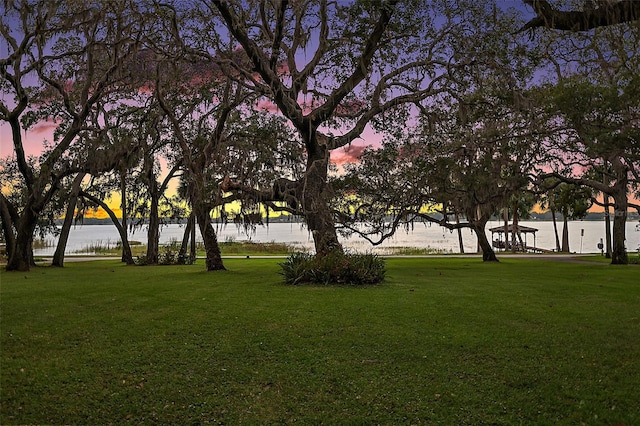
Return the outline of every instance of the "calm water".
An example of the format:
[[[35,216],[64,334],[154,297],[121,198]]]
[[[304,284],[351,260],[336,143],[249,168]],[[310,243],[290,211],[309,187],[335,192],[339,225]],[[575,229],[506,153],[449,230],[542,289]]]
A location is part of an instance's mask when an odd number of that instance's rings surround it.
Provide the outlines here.
[[[409,232],[401,230],[391,239],[378,246],[374,247],[367,241],[357,237],[341,240],[345,247],[360,252],[370,251],[382,254],[388,253],[389,247],[407,247],[430,248],[448,252],[459,252],[458,234],[436,225],[416,224],[413,230]],[[298,248],[313,249],[313,240],[306,228],[298,223],[273,223],[266,227],[258,227],[254,233],[246,234],[231,224],[217,230],[219,241],[232,240],[250,240],[256,242],[283,242]],[[72,228],[67,247],[66,254],[72,254],[80,252],[92,245],[115,245],[120,239],[115,227],[110,225],[84,225]],[[597,245],[605,235],[605,224],[600,221],[570,221],[569,226],[570,250],[577,253],[588,253],[599,252]],[[522,221],[521,225],[537,228],[535,241],[531,234],[527,235],[527,245],[548,249],[555,249],[555,239],[552,221]],[[629,251],[636,251],[640,246],[640,227],[637,222],[627,222],[626,246]],[[160,235],[161,243],[182,240],[184,226],[173,224],[162,227]],[[465,252],[471,253],[476,251],[476,239],[471,230],[462,230]],[[146,243],[146,227],[128,235],[130,240]],[[37,255],[52,255],[55,250],[56,237],[49,237],[54,246],[33,251]],[[487,229],[503,225],[502,222],[489,222]],[[562,233],[562,224],[558,223],[558,233]],[[487,235],[491,240],[491,233],[487,231]]]

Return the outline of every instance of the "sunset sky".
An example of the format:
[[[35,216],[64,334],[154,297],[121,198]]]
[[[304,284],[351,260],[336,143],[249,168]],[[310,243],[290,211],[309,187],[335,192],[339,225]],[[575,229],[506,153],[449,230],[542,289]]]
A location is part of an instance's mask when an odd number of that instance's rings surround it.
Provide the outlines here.
[[[29,130],[23,133],[24,148],[27,155],[32,155],[36,156],[41,153],[44,141],[51,141],[56,124],[52,122],[41,122]],[[335,150],[332,154],[332,160],[339,166],[355,160],[359,156],[366,146],[380,143],[380,136],[368,128],[362,135],[360,139],[356,140],[353,144],[342,149]],[[13,148],[11,130],[8,124],[4,122],[0,122],[0,156],[4,158],[13,156]],[[522,0],[505,0],[504,4],[511,7],[516,7],[522,12],[525,19],[531,17],[531,10],[523,5]],[[120,198],[118,194],[114,194],[109,203],[112,209],[120,216]],[[10,105],[12,102],[12,94],[0,93],[3,102]],[[0,46],[0,54],[3,58],[7,56],[7,46]],[[258,104],[258,108],[270,109],[269,103]],[[106,217],[105,212],[99,212],[98,217]],[[601,207],[594,207],[593,211],[602,211]],[[171,191],[175,191],[175,184],[171,186]]]
[[[53,135],[56,125],[50,122],[43,122],[24,132],[23,136],[24,148],[27,155],[32,156],[38,156],[42,151],[44,142],[53,140]],[[362,152],[367,145],[378,144],[381,138],[368,128],[362,135],[362,138],[356,141],[350,146],[332,152],[332,159],[336,165],[340,166],[348,162],[354,161]],[[10,126],[4,122],[0,122],[0,157],[4,158],[13,156],[13,146]],[[121,218],[121,213],[120,204],[121,201],[119,193],[114,193],[107,203],[117,216]],[[107,218],[108,216],[100,207],[95,215],[91,212],[87,217]],[[178,180],[174,180],[173,185],[170,185],[168,193],[173,196]],[[164,164],[162,169],[166,171]],[[233,210],[233,205],[229,210]]]

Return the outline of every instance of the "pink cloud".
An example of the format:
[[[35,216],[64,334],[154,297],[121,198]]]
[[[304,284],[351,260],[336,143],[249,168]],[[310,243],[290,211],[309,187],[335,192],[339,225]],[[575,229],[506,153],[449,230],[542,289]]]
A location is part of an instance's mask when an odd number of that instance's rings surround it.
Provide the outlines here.
[[[347,163],[351,163],[358,162],[360,157],[364,151],[368,147],[363,145],[350,145],[344,147],[340,149],[334,150],[331,154],[331,159],[336,165],[341,166]]]
[[[46,136],[52,135],[55,130],[59,125],[53,120],[46,120],[38,123],[31,129],[31,133],[38,135],[44,134]]]
[[[273,113],[277,113],[279,110],[277,106],[272,102],[268,100],[264,99],[259,101],[258,101],[256,105],[256,109]]]
[[[12,137],[12,132],[10,126],[3,122],[0,125],[0,157],[5,157],[9,155],[13,152]]]
[[[32,130],[21,132],[22,137],[23,147],[27,156],[39,156],[42,152],[44,140],[53,141],[53,132],[57,126],[51,122],[44,122],[37,125]],[[0,156],[5,157],[14,155],[13,138],[11,127],[3,121],[0,125]]]

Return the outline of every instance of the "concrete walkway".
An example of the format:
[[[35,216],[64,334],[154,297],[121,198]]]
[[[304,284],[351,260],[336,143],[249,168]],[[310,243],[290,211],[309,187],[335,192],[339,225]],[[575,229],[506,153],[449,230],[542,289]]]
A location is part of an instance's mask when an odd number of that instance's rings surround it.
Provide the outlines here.
[[[586,257],[597,255],[599,253],[584,253],[580,254],[576,253],[540,254],[529,253],[496,253],[498,260],[514,258],[527,259],[553,260],[558,261],[586,261],[579,258]],[[389,258],[482,258],[481,254],[472,253],[474,254],[438,254],[416,255],[383,255],[380,257]],[[120,256],[95,256],[89,255],[87,256],[66,256],[63,262],[77,262],[88,261],[111,260],[120,260]],[[222,259],[283,259],[289,257],[286,255],[223,255]],[[52,258],[44,255],[38,263],[46,264],[51,262]],[[199,257],[200,261],[205,258]]]

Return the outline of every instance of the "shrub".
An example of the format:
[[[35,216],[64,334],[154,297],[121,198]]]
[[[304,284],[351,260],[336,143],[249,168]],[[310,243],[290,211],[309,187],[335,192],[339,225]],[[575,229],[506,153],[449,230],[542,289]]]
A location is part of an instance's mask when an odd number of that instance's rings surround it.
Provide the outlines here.
[[[158,257],[158,265],[189,265],[194,264],[196,259],[192,256],[175,250],[171,244],[166,246],[162,247]],[[135,264],[140,266],[149,264],[146,255],[142,255],[137,257]]]
[[[174,251],[171,246],[165,246],[160,252],[158,258],[158,264],[163,265],[172,265],[177,263],[178,252]]]
[[[348,254],[336,252],[323,257],[317,257],[307,253],[298,252],[290,255],[285,262],[280,264],[285,283],[294,285],[305,284],[314,284],[329,285],[333,284],[352,285],[368,285],[380,283],[384,279],[385,271],[385,260],[374,254]]]
[[[176,263],[180,265],[191,265],[195,263],[196,259],[196,257],[186,253],[179,252],[176,259]]]

